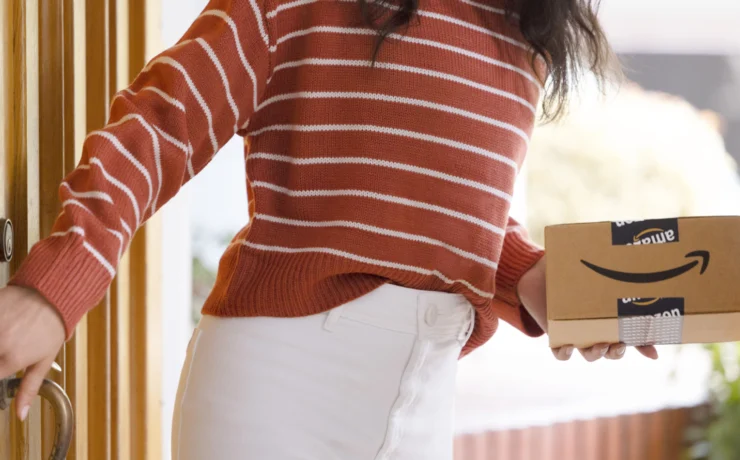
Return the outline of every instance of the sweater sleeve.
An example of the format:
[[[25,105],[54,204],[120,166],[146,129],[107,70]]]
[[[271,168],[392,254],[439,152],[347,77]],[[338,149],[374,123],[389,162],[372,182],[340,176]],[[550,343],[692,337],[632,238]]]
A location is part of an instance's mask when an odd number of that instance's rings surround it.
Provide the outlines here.
[[[501,256],[499,262],[499,266],[496,277],[496,291],[493,306],[494,310],[498,317],[530,336],[537,337],[545,333],[522,305],[517,293],[517,285],[522,276],[538,261],[543,257],[545,251],[529,239],[526,230],[513,219],[509,218]]]
[[[178,43],[149,62],[132,84],[115,96],[112,102],[109,122],[103,129],[89,133],[84,143],[81,163],[61,184],[60,197],[63,207],[50,236],[34,246],[9,284],[32,288],[44,296],[61,314],[69,338],[79,320],[103,298],[115,274],[118,263],[137,229],[180,190],[184,184],[207,165],[220,148],[236,133],[241,134],[257,106],[270,72],[269,41],[264,11],[258,0],[212,0]]]

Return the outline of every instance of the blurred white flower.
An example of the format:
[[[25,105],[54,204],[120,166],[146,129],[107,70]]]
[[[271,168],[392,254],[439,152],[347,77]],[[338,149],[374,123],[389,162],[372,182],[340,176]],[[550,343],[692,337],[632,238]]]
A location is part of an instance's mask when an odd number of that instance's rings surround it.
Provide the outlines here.
[[[527,222],[534,239],[542,243],[544,226],[558,223],[705,215],[740,215],[740,187],[735,164],[725,148],[717,118],[712,114],[699,111],[680,98],[643,90],[633,85],[627,85],[607,97],[594,97],[588,94],[576,101],[567,117],[559,123],[539,127],[535,132],[528,156],[527,197]]]

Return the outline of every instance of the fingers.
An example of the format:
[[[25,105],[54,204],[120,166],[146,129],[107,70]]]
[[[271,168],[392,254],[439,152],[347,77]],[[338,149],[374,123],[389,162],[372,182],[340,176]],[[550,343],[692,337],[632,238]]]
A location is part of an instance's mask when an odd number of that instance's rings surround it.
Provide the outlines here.
[[[551,349],[556,359],[563,361],[567,361],[571,358],[574,348],[573,346],[566,346],[558,348]]]
[[[49,360],[29,367],[23,377],[16,399],[17,415],[21,420],[25,420],[31,405],[34,399],[37,395],[46,375],[51,367],[53,360]]]
[[[590,348],[583,349],[579,349],[579,351],[586,361],[593,362],[605,357],[608,352],[610,347],[609,344],[597,344]]]
[[[625,356],[627,348],[626,344],[598,344],[588,348],[579,349],[579,351],[586,361],[590,362],[594,362],[602,358],[613,360],[617,360],[621,359]],[[564,346],[557,348],[553,348],[552,351],[555,358],[562,361],[566,361],[570,359],[574,350],[573,346]],[[650,359],[657,360],[659,356],[657,350],[654,346],[641,346],[636,348],[642,355]]]
[[[608,351],[605,356],[606,359],[615,360],[622,359],[625,355],[627,348],[625,344],[615,344],[610,346]]]
[[[641,347],[637,347],[637,350],[644,356],[650,359],[657,360],[659,356],[657,349],[653,346],[643,346]]]

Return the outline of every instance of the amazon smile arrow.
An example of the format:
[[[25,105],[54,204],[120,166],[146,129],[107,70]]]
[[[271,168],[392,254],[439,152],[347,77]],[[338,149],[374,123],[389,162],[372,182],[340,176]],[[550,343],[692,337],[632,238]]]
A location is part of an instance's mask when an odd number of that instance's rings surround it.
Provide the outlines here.
[[[593,271],[601,275],[617,281],[632,283],[653,283],[668,280],[680,276],[696,267],[701,263],[700,274],[704,273],[708,266],[710,258],[710,252],[703,250],[689,252],[685,257],[698,259],[681,266],[666,270],[657,272],[641,273],[623,272],[601,267],[584,260],[580,260],[584,265]]]

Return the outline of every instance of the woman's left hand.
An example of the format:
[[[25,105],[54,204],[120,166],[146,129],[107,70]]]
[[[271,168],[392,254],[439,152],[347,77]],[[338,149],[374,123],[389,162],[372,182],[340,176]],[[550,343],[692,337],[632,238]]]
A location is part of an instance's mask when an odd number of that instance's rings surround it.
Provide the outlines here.
[[[521,279],[518,285],[518,294],[525,308],[543,330],[547,332],[547,310],[545,281],[546,277],[546,257],[542,257]],[[610,359],[620,359],[625,355],[626,346],[620,343],[612,344],[603,343],[595,345],[589,348],[578,350],[589,363],[603,358]],[[560,360],[568,360],[572,355],[574,346],[564,346],[552,350],[556,358]],[[636,347],[641,354],[651,359],[658,359],[658,353],[654,346]]]

